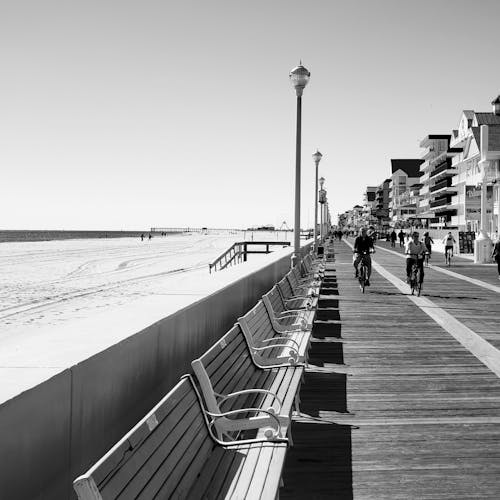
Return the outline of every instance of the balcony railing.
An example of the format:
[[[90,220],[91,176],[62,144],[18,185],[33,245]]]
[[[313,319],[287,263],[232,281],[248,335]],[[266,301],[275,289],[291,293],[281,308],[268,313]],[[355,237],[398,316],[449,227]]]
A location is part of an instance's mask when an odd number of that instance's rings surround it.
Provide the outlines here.
[[[435,169],[435,170],[431,172],[429,176],[430,178],[434,177],[444,171],[448,170],[457,171],[447,162],[449,161],[445,161],[436,168]]]
[[[452,178],[448,177],[440,181],[430,188],[430,192],[434,192],[447,187],[451,187],[452,182]]]
[[[448,205],[449,201],[448,198],[445,197],[431,202],[430,205],[431,208],[434,208]]]

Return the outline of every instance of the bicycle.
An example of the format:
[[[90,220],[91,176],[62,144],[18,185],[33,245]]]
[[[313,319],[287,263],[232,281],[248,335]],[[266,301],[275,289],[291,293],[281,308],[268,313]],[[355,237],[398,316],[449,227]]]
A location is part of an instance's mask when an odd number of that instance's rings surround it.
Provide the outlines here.
[[[429,267],[430,252],[426,251],[428,252],[425,252],[424,263],[425,267]]]
[[[446,247],[445,250],[445,262],[448,267],[452,266],[451,265],[452,253],[452,248],[450,247]]]
[[[359,273],[358,278],[360,286],[362,293],[365,293],[365,288],[368,281],[368,263],[366,258],[369,253],[370,252],[363,252],[362,255],[361,261],[359,265]]]
[[[421,295],[422,286],[423,282],[423,278],[421,275],[420,267],[418,263],[419,256],[416,256],[417,258],[413,260],[410,275],[409,283],[411,290],[411,294],[414,295],[417,291],[417,297]]]

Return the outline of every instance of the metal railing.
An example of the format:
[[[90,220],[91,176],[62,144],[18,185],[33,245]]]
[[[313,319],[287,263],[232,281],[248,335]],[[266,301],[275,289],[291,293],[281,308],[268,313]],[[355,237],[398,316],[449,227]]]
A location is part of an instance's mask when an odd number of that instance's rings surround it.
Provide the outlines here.
[[[242,242],[236,242],[228,249],[209,264],[209,272],[222,270],[229,266],[237,264],[242,262],[246,262],[248,254],[267,254],[271,252],[270,247],[273,246],[290,246],[290,241],[244,241]],[[248,248],[255,246],[265,247],[265,249],[259,250],[252,250]]]

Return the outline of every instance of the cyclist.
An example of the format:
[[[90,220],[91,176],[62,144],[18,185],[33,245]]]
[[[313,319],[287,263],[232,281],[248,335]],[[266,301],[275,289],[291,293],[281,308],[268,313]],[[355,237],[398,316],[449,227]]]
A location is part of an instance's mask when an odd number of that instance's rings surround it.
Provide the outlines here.
[[[443,243],[445,246],[445,260],[447,257],[450,253],[452,258],[453,256],[453,249],[454,245],[456,242],[450,230],[447,235],[443,238]]]
[[[412,234],[412,238],[405,244],[406,264],[407,283],[409,283],[413,264],[416,262],[418,266],[420,275],[420,285],[423,281],[424,276],[423,261],[426,250],[426,247],[424,243],[419,240],[419,233],[415,231]]]
[[[367,279],[366,286],[371,286],[369,281],[371,274],[371,269],[372,271],[370,252],[375,253],[373,239],[367,235],[367,231],[366,228],[361,228],[358,237],[356,237],[354,244],[354,259],[353,263],[355,270],[355,278],[358,278],[359,274],[358,266],[361,261],[363,257],[363,253],[366,252],[365,258],[367,265]]]
[[[429,260],[431,258],[432,248],[432,244],[434,244],[432,237],[429,234],[429,232],[425,232],[424,235],[424,243],[427,249],[427,250],[429,256]]]

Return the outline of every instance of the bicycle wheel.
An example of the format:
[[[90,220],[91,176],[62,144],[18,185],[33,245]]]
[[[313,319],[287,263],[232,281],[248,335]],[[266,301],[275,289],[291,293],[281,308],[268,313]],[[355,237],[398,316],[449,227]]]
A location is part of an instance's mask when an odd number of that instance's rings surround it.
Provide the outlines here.
[[[415,265],[413,265],[410,276],[410,283],[411,293],[413,296],[417,288],[418,284],[417,277],[418,279],[418,270]]]
[[[366,280],[366,268],[363,264],[360,268],[360,273],[359,278],[360,288],[363,294],[365,292]]]

